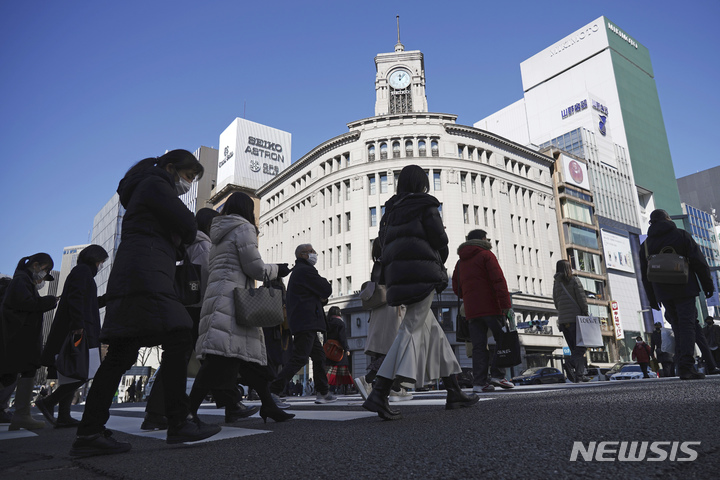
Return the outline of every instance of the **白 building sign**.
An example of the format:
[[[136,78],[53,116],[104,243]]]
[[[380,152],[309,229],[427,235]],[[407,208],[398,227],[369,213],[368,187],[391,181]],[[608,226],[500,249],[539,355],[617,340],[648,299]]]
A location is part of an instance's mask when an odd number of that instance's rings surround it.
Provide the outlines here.
[[[259,188],[289,166],[291,161],[291,134],[287,132],[236,117],[233,122],[220,136],[220,148],[222,153],[218,163],[218,191],[229,183],[253,189]]]
[[[603,246],[606,268],[611,269],[618,270],[629,273],[635,273],[632,257],[632,253],[629,238],[611,233],[605,230],[601,230],[601,235]]]
[[[611,304],[613,316],[613,321],[616,339],[620,340],[624,338],[624,331],[623,329],[619,311],[619,307],[618,302],[614,301]]]
[[[565,183],[572,184],[590,191],[590,187],[587,168],[586,164],[563,154],[562,156],[563,174],[563,179]]]
[[[587,109],[588,105],[587,100],[583,100],[576,103],[562,110],[561,111],[561,115],[563,119],[570,117],[574,114]]]

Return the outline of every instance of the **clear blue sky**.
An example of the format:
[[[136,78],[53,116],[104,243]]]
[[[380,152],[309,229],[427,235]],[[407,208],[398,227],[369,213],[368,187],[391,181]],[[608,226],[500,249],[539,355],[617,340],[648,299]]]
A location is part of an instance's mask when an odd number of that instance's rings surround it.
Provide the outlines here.
[[[459,114],[458,123],[469,125],[523,97],[519,63],[603,14],[649,49],[677,177],[719,165],[715,141],[718,136],[720,35],[717,25],[720,2],[713,1],[470,1],[260,2],[238,1],[2,1],[0,2],[0,151],[4,173],[0,177],[0,273],[12,274],[19,258],[42,250],[52,254],[58,268],[63,247],[87,242],[94,216],[111,197],[125,171],[136,161],[179,147],[193,151],[203,145],[217,147],[219,134],[238,116],[291,132],[293,161],[327,139],[347,131],[346,123],[374,115],[374,55],[392,51],[396,40],[395,15],[401,15],[401,39],[407,49],[424,52],[429,111]]]

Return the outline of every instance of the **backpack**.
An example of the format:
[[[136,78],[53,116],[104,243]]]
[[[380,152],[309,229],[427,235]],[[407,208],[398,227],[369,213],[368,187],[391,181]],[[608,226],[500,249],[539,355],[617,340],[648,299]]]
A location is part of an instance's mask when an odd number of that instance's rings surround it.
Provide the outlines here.
[[[673,284],[687,284],[689,276],[689,262],[687,257],[677,254],[673,247],[667,246],[662,248],[658,254],[650,255],[648,251],[647,240],[644,245],[648,264],[647,271],[647,280],[654,283]]]

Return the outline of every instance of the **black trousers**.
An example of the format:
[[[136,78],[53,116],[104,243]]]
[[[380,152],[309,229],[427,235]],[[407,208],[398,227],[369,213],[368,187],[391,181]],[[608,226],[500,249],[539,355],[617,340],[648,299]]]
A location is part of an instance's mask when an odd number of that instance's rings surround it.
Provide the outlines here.
[[[485,386],[488,382],[488,365],[490,368],[490,376],[497,378],[505,378],[505,370],[496,366],[497,352],[496,348],[493,349],[492,359],[489,354],[487,341],[488,337],[487,333],[488,329],[491,331],[496,342],[501,341],[503,334],[502,328],[504,324],[504,317],[501,315],[492,315],[468,319],[472,346],[473,381],[473,385],[480,386]]]
[[[562,332],[567,344],[571,351],[570,359],[566,362],[572,367],[577,377],[581,377],[586,374],[586,363],[585,356],[587,349],[586,347],[577,347],[576,337],[577,323],[564,323],[558,325],[560,331]]]
[[[665,318],[671,325],[675,336],[676,350],[675,360],[681,373],[684,372],[692,371],[695,364],[694,352],[694,348],[696,340],[696,328],[697,318],[696,297],[685,298],[672,300],[666,300],[662,302],[665,307]]]
[[[326,358],[323,346],[319,339],[316,331],[297,332],[294,336],[294,347],[292,356],[274,381],[270,385],[270,391],[276,394],[280,394],[293,376],[307,364],[309,357],[313,362],[313,378],[316,390],[320,394],[324,395],[328,393],[329,388],[326,373]]]
[[[145,342],[143,338],[116,339],[109,345],[107,354],[96,374],[87,397],[83,417],[77,431],[77,435],[91,435],[102,432],[109,417],[109,410],[114,396],[123,375],[137,360],[138,352]],[[187,417],[189,412],[188,398],[186,393],[187,365],[192,345],[192,334],[190,328],[163,333],[161,339],[163,349],[162,364],[164,371],[161,379],[165,393],[165,412],[170,426],[180,425]]]

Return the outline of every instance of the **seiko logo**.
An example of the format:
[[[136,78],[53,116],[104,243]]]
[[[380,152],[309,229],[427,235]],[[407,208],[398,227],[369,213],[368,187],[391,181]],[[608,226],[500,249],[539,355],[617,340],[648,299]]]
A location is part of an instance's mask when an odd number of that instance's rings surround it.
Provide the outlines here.
[[[253,159],[253,160],[250,161],[250,167],[251,171],[255,172],[259,172],[260,170],[260,166],[259,161]]]

